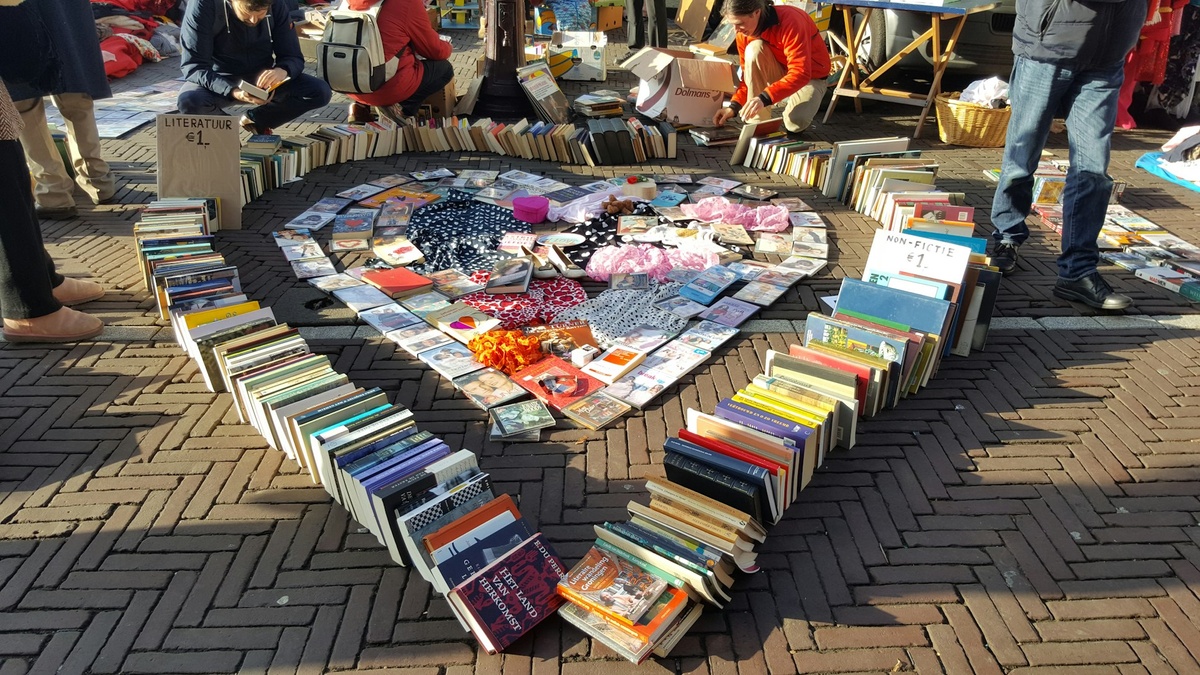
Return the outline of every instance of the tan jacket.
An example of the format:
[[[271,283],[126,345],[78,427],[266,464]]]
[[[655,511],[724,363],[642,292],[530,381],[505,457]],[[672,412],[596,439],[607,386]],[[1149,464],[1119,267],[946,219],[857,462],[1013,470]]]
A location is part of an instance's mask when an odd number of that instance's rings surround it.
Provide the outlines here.
[[[15,107],[3,82],[0,80],[0,141],[7,141],[18,140],[22,124],[19,114]]]

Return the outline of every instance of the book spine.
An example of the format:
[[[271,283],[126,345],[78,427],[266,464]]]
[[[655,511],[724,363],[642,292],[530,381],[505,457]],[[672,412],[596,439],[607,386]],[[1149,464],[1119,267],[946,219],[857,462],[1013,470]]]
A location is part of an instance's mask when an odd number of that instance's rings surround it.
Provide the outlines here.
[[[634,556],[602,539],[598,539],[593,543],[597,548],[637,566],[647,572],[665,580],[671,586],[680,589],[686,588],[687,584],[684,580],[648,562]]]
[[[395,434],[371,443],[344,456],[335,457],[335,463],[348,474],[352,474],[377,462],[384,461],[432,438],[432,433],[425,431],[416,431],[416,426],[409,426]]]
[[[659,538],[650,536],[639,528],[628,523],[605,523],[606,527],[612,531],[642,547],[652,551],[686,568],[705,576],[710,574],[709,570],[697,560],[687,555],[682,551],[674,549],[666,544]]]
[[[706,487],[711,494],[706,495],[732,507],[746,512],[758,522],[763,522],[765,500],[761,498],[761,492],[752,485],[675,453],[668,453],[664,460],[664,468],[669,480],[704,494],[706,490],[699,488]]]
[[[731,399],[724,399],[717,404],[715,415],[727,420],[770,435],[802,445],[813,429],[789,421],[753,407],[739,403]]]
[[[676,438],[668,438],[664,446],[667,452],[674,452],[706,465],[710,466],[717,470],[754,483],[763,482],[768,478],[768,472],[764,468],[752,465],[744,461],[720,454],[698,445]]]

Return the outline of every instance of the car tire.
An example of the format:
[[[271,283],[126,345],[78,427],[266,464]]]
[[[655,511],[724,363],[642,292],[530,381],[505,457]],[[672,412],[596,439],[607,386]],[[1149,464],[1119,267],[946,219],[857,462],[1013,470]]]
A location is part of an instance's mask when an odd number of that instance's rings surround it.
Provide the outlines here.
[[[866,72],[871,73],[886,61],[886,18],[884,10],[876,10],[871,13],[867,28],[860,43],[856,60],[860,68]],[[840,13],[833,15],[831,21],[830,30],[836,34],[844,44],[847,40],[847,34]],[[862,8],[855,10],[853,31],[858,29],[866,13]]]

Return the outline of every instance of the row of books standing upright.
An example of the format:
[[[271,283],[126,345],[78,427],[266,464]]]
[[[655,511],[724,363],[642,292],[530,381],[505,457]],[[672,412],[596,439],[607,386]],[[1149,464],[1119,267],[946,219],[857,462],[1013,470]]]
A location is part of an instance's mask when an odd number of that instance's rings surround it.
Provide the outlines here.
[[[844,279],[832,315],[809,313],[802,342],[765,355],[765,371],[709,412],[687,409],[684,427],[664,443],[664,477],[647,480],[649,502],[629,501],[627,521],[596,524],[594,545],[558,585],[566,602],[559,615],[636,664],[654,654],[664,656],[708,606],[719,608],[732,599],[730,591],[737,574],[757,572],[757,550],[830,453],[855,446],[859,420],[896,405],[928,384],[963,325],[957,323],[972,257],[971,249],[914,234],[878,231],[862,279]]]
[[[669,123],[645,123],[637,118],[592,119],[580,125],[523,119],[508,124],[483,117],[475,120],[455,116],[443,118],[408,118],[397,124],[385,118],[366,124],[326,125],[306,135],[259,135],[250,137],[239,153],[244,203],[253,201],[269,190],[297,179],[322,166],[412,152],[478,152],[580,165],[630,164],[655,159],[674,159],[677,153],[677,132]]]
[[[282,451],[378,539],[396,563],[412,567],[446,597],[460,623],[491,653],[502,649],[555,611],[561,603],[555,585],[567,570],[551,546],[522,515],[513,497],[495,492],[488,474],[480,469],[476,455],[468,449],[453,450],[444,440],[417,426],[409,409],[389,401],[383,389],[359,387],[334,369],[327,355],[314,353],[296,328],[277,321],[270,307],[263,307],[243,294],[238,270],[215,251],[209,229],[212,200],[161,200],[150,205],[135,228],[138,262],[163,316],[170,319],[179,345],[194,359],[210,391],[230,393],[240,420],[253,426],[273,449]]]

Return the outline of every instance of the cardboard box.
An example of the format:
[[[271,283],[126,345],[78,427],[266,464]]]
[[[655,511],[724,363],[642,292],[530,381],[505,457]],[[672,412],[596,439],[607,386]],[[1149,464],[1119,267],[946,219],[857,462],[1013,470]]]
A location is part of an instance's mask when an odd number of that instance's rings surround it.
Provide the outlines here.
[[[557,79],[581,81],[604,81],[607,76],[605,53],[607,38],[603,32],[555,32],[551,39],[548,56],[552,72]],[[561,60],[565,69],[561,74],[555,64]]]
[[[426,105],[430,106],[432,114],[437,118],[452,116],[457,100],[456,85],[453,78],[443,89],[427,98],[422,105]]]
[[[308,61],[315,61],[317,54],[317,47],[320,41],[321,31],[311,24],[307,23],[303,25],[296,23],[295,28],[303,57]]]
[[[440,29],[441,25],[441,19],[440,12],[438,7],[427,7],[427,13],[431,26],[435,31]]]
[[[609,6],[602,6],[597,8],[597,25],[596,30],[602,32],[619,28],[623,25],[624,5],[611,5]]]
[[[728,61],[706,57],[686,51],[646,47],[622,63],[621,67],[633,72],[639,79],[638,97],[635,106],[642,114],[674,123],[711,126],[713,116],[723,103],[725,94],[735,91],[732,65]]]

